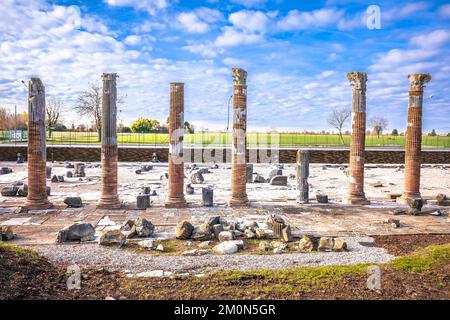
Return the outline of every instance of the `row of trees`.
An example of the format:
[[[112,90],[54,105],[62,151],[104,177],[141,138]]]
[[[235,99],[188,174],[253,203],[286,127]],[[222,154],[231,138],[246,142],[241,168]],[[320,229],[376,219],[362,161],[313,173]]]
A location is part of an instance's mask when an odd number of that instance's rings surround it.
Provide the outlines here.
[[[334,108],[329,116],[327,120],[329,125],[338,130],[339,137],[342,144],[344,144],[344,141],[342,132],[344,127],[350,118],[352,112],[350,108]],[[368,125],[379,138],[387,127],[388,123],[387,119],[380,117],[373,117],[368,120]]]
[[[87,90],[83,92],[78,96],[75,109],[80,116],[86,116],[90,118],[92,122],[90,127],[81,124],[76,127],[72,124],[70,131],[97,131],[99,141],[101,141],[102,103],[102,88],[100,84],[90,84]],[[46,125],[49,137],[52,137],[52,131],[64,131],[69,130],[63,123],[62,115],[64,114],[65,108],[63,101],[57,98],[49,98],[46,104]],[[160,124],[159,120],[141,117],[134,122],[130,127],[124,126],[121,123],[118,128],[118,132],[149,133],[168,133],[168,128],[169,118],[168,117],[165,124]],[[11,129],[16,128],[20,130],[26,130],[27,126],[28,114],[24,112],[16,116],[10,112],[6,108],[0,107],[0,129]],[[327,119],[328,124],[337,130],[342,144],[344,144],[343,134],[349,134],[349,131],[342,132],[344,127],[350,119],[352,113],[350,108],[334,108]],[[383,117],[373,117],[368,120],[368,125],[372,130],[373,133],[380,137],[387,127],[388,121]],[[186,120],[184,126],[185,131],[192,134],[196,128]],[[116,101],[119,107],[123,104],[125,97],[120,95]],[[398,130],[394,129],[391,134],[394,136],[399,135]],[[434,128],[429,134],[429,136],[437,136]]]

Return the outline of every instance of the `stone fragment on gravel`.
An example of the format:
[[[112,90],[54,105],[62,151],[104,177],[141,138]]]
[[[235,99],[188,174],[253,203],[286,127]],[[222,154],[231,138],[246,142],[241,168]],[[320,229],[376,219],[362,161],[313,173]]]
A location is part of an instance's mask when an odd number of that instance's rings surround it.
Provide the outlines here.
[[[65,227],[58,232],[57,237],[57,242],[60,243],[74,241],[90,241],[94,240],[95,228],[91,224],[87,223],[76,223]]]
[[[16,196],[19,188],[16,186],[9,186],[1,189],[1,195],[4,196],[11,197]]]
[[[273,177],[278,176],[282,176],[282,170],[280,169],[273,169],[269,172],[268,176],[267,181],[271,181]]]
[[[190,185],[192,184],[187,184],[186,187],[186,193],[187,195],[191,195],[194,194],[194,188]]]
[[[316,199],[318,203],[328,203],[328,195],[322,194],[316,194]]]
[[[318,250],[321,251],[332,251],[334,244],[333,238],[327,237],[322,237],[319,239]]]
[[[254,183],[265,183],[266,181],[266,179],[261,175],[258,174],[254,177],[253,182]]]
[[[408,208],[407,210],[409,215],[417,215],[421,213],[421,210],[423,206],[424,202],[422,198],[408,198],[407,201]]]
[[[146,210],[144,209],[150,208],[150,194],[144,194],[142,195],[138,195],[136,198],[136,205],[137,209]]]
[[[277,175],[278,176],[274,176],[270,181],[270,185],[281,186],[287,186],[287,176]]]
[[[98,242],[99,245],[112,245],[117,244],[121,246],[125,243],[126,239],[126,238],[122,233],[121,231],[114,227],[105,227],[104,229],[100,231]]]
[[[203,187],[202,190],[202,202],[203,206],[208,207],[212,207],[213,205],[213,201],[214,191],[212,187],[210,186],[206,187]]]
[[[9,226],[0,226],[0,240],[3,241],[9,241],[14,239],[15,238],[15,234],[13,232],[12,228]]]
[[[201,172],[196,172],[191,175],[190,180],[191,184],[202,184],[204,182],[204,178]]]
[[[83,206],[82,199],[79,197],[66,197],[64,200],[64,202],[68,207],[79,208]]]
[[[287,226],[283,227],[281,237],[283,241],[288,242],[292,242],[293,240],[293,238],[290,225],[285,225]]]
[[[304,252],[309,252],[313,251],[316,247],[312,237],[308,235],[304,235],[300,241],[299,240],[298,247],[299,251]]]
[[[388,224],[394,228],[399,228],[401,226],[400,221],[401,220],[390,218],[386,218],[384,221],[385,224]]]
[[[210,230],[209,224],[208,223],[204,223],[194,228],[190,237],[192,240],[197,241],[206,241],[211,239],[212,237],[212,233]]]
[[[220,242],[232,240],[234,239],[233,234],[231,231],[223,231],[218,234],[218,239]]]
[[[238,252],[238,247],[234,242],[230,241],[224,241],[212,248],[214,249],[211,250],[217,254],[224,255],[233,254],[237,252]]]
[[[177,224],[175,232],[175,235],[177,239],[186,240],[190,238],[194,230],[194,226],[188,221],[184,220],[182,221],[181,221]]]
[[[147,239],[149,240],[144,240],[137,242],[137,245],[145,249],[150,250],[155,250],[156,248],[156,239]]]

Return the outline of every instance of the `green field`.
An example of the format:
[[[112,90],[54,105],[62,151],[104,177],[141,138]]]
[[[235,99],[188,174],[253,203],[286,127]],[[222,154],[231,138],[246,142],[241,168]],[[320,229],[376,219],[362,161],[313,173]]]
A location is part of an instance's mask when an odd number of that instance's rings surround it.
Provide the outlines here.
[[[247,142],[248,146],[267,146],[272,144],[282,146],[342,146],[338,135],[334,135],[316,134],[318,135],[283,133],[276,134],[260,133],[247,133]],[[143,145],[167,145],[169,142],[169,135],[157,133],[118,133],[118,144]],[[94,132],[53,132],[51,138],[47,138],[48,144],[93,144],[98,143],[98,135]],[[185,145],[208,146],[226,145],[227,141],[226,133],[196,133],[192,134],[185,134]],[[366,146],[405,146],[405,136],[383,136],[379,137],[370,135],[366,137]],[[450,148],[450,137],[446,136],[423,136],[422,143],[423,147]],[[1,142],[14,142],[14,139],[10,139],[4,131],[0,136]],[[350,135],[344,135],[344,145],[349,145],[350,141]],[[228,144],[231,144],[231,132],[228,135]],[[26,142],[26,135],[25,131],[21,140]]]

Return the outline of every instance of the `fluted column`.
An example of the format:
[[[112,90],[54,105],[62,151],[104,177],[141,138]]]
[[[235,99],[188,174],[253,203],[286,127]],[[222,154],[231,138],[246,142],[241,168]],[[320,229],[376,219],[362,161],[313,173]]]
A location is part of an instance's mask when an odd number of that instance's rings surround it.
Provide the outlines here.
[[[168,171],[168,197],[165,203],[166,207],[186,207],[186,201],[184,195],[184,173],[183,150],[184,128],[184,83],[170,83],[170,103],[169,126],[169,133],[170,141],[169,148]]]
[[[233,106],[233,126],[232,149],[232,163],[231,194],[228,202],[230,206],[241,206],[249,204],[246,192],[246,137],[247,115],[247,85],[246,81],[247,77],[247,73],[245,70],[238,68],[233,68],[233,81],[234,85]]]
[[[27,199],[24,206],[29,209],[47,209],[53,205],[48,200],[46,188],[46,147],[45,124],[45,88],[42,82],[39,78],[32,78],[29,82],[28,107],[28,114],[29,116],[28,123],[28,192]]]
[[[349,169],[349,186],[348,195],[345,202],[349,204],[368,204],[369,202],[366,198],[364,191],[364,171],[365,149],[366,115],[366,90],[367,74],[364,72],[349,72],[347,77],[352,86],[352,133],[350,146]]]
[[[297,186],[298,192],[297,203],[309,203],[309,185],[308,181],[309,173],[309,167],[310,155],[308,150],[297,150],[296,166]]]
[[[117,134],[117,107],[116,103],[117,99],[117,95],[116,82],[117,74],[113,73],[104,73],[102,77],[103,81],[102,114],[102,126],[101,130],[102,134],[101,159],[102,168],[101,185],[101,195],[97,207],[104,209],[116,209],[121,207],[118,195],[118,157]]]
[[[406,202],[408,199],[421,198],[420,189],[421,152],[422,132],[422,116],[423,90],[426,84],[431,80],[431,76],[428,74],[411,74],[407,76],[410,83],[408,111],[408,121],[406,134],[405,151],[405,172],[404,193],[398,202]]]

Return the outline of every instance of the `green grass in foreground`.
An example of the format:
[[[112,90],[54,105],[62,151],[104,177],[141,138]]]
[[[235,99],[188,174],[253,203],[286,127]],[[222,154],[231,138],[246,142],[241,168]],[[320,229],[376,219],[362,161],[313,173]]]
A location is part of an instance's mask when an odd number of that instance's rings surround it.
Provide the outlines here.
[[[341,143],[338,135],[314,134],[303,134],[281,133],[277,134],[259,133],[247,133],[247,142],[248,146],[266,146],[270,145],[289,146],[336,146],[349,145],[350,141],[350,135],[343,135],[344,144]],[[94,132],[53,132],[51,137],[46,138],[49,144],[90,144],[98,143],[98,135]],[[118,144],[132,144],[167,145],[169,142],[169,135],[161,133],[118,133]],[[207,132],[201,133],[185,134],[184,140],[185,144],[191,144],[208,146],[214,146],[230,144],[232,140],[230,132],[227,139],[226,133],[219,133]],[[366,135],[366,146],[405,146],[405,136],[378,136]],[[450,147],[450,137],[444,136],[423,136],[422,141],[422,145],[428,147],[435,147],[439,148]]]

